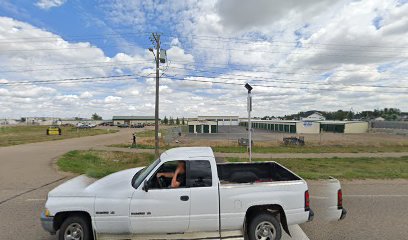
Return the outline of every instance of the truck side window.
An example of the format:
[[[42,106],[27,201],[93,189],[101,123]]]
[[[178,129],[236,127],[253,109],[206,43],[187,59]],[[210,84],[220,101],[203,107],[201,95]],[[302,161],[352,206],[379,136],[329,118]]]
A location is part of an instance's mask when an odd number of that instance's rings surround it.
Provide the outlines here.
[[[212,174],[210,162],[205,160],[195,160],[193,161],[189,161],[189,167],[187,171],[187,186],[194,187],[208,187],[212,186]]]

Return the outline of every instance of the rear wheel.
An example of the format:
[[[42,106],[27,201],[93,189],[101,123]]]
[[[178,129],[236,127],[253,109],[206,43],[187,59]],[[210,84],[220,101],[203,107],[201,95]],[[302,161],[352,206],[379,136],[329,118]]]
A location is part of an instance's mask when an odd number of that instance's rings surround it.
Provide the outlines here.
[[[83,217],[82,216],[74,215],[75,216],[68,217],[62,224],[59,230],[59,240],[91,240],[92,236],[91,227],[87,220]]]
[[[276,216],[269,214],[264,213],[256,216],[251,220],[249,224],[248,235],[249,240],[277,240],[281,239],[281,228],[280,223]]]

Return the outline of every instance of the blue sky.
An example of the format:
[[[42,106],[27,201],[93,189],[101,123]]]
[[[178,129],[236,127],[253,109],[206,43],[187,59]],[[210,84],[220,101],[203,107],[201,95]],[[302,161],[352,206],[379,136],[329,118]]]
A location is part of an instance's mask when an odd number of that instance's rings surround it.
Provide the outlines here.
[[[304,2],[293,1],[261,0],[256,6],[245,0],[178,1],[88,0],[40,0],[36,1],[14,0],[3,0],[0,4],[0,74],[0,111],[0,117],[39,116],[86,117],[95,111],[108,118],[114,115],[153,115],[154,87],[152,54],[146,50],[152,45],[149,39],[150,32],[162,32],[162,47],[167,50],[169,63],[160,67],[165,73],[161,82],[161,115],[184,116],[194,116],[202,114],[223,115],[245,115],[245,95],[241,85],[247,82],[256,85],[253,99],[259,103],[254,109],[256,115],[282,115],[313,109],[330,110],[347,109],[362,110],[386,107],[397,107],[408,112],[407,97],[408,84],[406,79],[408,31],[407,1],[364,0],[360,1],[342,0],[329,1],[315,0]],[[45,84],[38,81],[64,80],[75,78],[95,78],[95,81],[53,84]],[[135,77],[118,80],[98,79],[132,73]],[[18,85],[20,81],[36,81],[30,84]],[[385,84],[387,88],[371,87]]]

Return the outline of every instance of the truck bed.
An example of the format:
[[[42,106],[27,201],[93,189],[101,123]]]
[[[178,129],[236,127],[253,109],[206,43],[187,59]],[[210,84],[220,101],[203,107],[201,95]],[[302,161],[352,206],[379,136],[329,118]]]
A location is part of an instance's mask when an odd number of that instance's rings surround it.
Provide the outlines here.
[[[220,180],[221,184],[238,183],[270,182],[283,181],[292,181],[301,180],[301,178],[297,176],[279,164],[275,162],[258,162],[256,163],[223,163],[217,164],[218,176]]]

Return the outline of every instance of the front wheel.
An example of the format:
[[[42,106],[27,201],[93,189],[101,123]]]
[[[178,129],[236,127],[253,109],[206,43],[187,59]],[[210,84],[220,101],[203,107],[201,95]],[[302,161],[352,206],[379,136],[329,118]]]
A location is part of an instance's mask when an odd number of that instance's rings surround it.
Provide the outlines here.
[[[266,214],[260,214],[256,216],[250,221],[249,225],[248,234],[249,240],[280,240],[281,238],[282,231],[281,230],[280,222],[277,218],[276,216],[269,214],[264,213]]]
[[[66,219],[61,226],[59,230],[59,240],[91,240],[92,238],[91,230],[90,225],[83,217],[79,216],[71,216]]]

